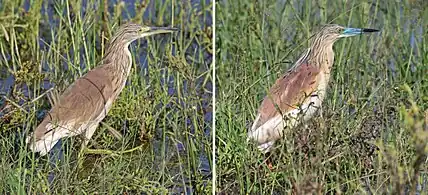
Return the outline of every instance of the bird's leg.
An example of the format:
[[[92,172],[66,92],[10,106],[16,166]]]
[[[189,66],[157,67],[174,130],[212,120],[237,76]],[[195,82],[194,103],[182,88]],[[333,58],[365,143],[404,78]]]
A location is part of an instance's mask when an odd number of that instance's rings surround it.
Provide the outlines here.
[[[272,162],[270,157],[268,157],[266,161],[266,165],[267,165],[269,170],[272,171],[273,169],[273,167]]]
[[[323,119],[323,109],[322,102],[319,106],[319,108],[320,118]]]
[[[81,167],[83,164],[83,156],[85,152],[87,146],[97,127],[98,127],[98,123],[94,124],[91,124],[86,130],[84,134],[84,140],[81,145],[81,148],[78,155],[78,167]]]
[[[269,170],[271,171],[273,170],[272,159],[270,152],[269,152],[265,154],[266,161],[265,162]]]
[[[85,149],[94,133],[97,128],[99,124],[97,123],[98,124],[93,124],[89,127],[87,129],[85,132],[84,137],[85,140],[82,143],[81,149]]]
[[[146,145],[141,145],[131,149],[123,151],[116,151],[105,149],[91,149],[87,148],[87,146],[96,129],[99,125],[100,124],[95,124],[87,128],[87,129],[85,133],[85,140],[82,142],[81,151],[80,153],[83,155],[84,154],[97,154],[112,155],[116,155],[134,152],[134,151],[143,149],[145,146]]]

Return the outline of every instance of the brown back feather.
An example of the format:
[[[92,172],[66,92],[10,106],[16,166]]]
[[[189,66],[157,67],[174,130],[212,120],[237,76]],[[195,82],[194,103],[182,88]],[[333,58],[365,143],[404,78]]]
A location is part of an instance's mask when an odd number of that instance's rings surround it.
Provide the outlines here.
[[[264,99],[259,109],[260,118],[256,126],[256,128],[262,125],[270,119],[281,113],[284,114],[288,112],[293,109],[298,108],[298,105],[304,103],[308,98],[317,88],[318,76],[320,72],[320,69],[314,66],[305,63],[298,66],[291,70],[285,74],[281,78],[277,79],[275,83],[271,88],[269,92]]]
[[[108,99],[112,97],[113,89],[112,82],[109,82],[113,79],[111,73],[106,68],[106,66],[98,66],[83,76],[78,79],[69,87],[64,92],[59,99],[59,101],[50,111],[39,126],[35,129],[35,135],[36,139],[42,138],[47,132],[46,125],[51,122],[54,123],[57,121],[65,122],[73,120],[77,122],[76,127],[87,121],[94,120],[100,113],[104,111],[104,106]]]

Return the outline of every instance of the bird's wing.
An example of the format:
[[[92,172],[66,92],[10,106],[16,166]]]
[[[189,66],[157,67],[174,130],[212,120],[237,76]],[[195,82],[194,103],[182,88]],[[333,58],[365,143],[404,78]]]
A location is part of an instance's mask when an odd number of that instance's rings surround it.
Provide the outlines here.
[[[34,132],[34,136],[36,140],[43,138],[43,136],[51,131],[56,129],[55,126],[62,126],[62,128],[71,128],[70,131],[72,131],[73,127],[77,127],[83,123],[93,120],[103,112],[105,112],[104,106],[113,93],[111,77],[107,70],[101,67],[97,67],[78,79],[69,87],[65,91],[60,97],[58,102],[50,111],[39,126],[38,126]],[[83,132],[73,132],[79,134]],[[72,126],[68,125],[72,123]]]
[[[280,114],[284,114],[294,109],[298,108],[299,105],[305,102],[308,98],[317,88],[318,76],[320,72],[319,68],[313,66],[306,63],[303,63],[288,72],[283,76],[281,78],[277,79],[275,83],[271,88],[269,92],[264,99],[259,109],[259,115],[258,119],[253,127],[255,129],[262,125],[270,119]]]

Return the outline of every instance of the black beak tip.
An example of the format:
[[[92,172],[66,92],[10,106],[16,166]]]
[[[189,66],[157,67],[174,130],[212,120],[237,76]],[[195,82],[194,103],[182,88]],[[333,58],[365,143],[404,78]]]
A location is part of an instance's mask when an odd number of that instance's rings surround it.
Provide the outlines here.
[[[369,32],[367,33],[374,32],[378,32],[381,30],[373,29],[364,28],[363,31],[364,32]]]

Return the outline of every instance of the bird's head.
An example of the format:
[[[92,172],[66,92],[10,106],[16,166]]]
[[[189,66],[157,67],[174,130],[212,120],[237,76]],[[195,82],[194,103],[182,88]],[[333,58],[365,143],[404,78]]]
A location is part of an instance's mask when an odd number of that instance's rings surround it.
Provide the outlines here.
[[[375,29],[361,28],[348,28],[340,26],[336,24],[330,24],[323,26],[320,30],[316,35],[315,39],[320,39],[325,41],[329,41],[333,42],[340,38],[353,36],[360,35],[366,33],[376,32],[380,31]]]
[[[178,30],[177,28],[167,27],[153,27],[132,23],[128,23],[126,24],[121,26],[117,32],[112,40],[120,40],[129,43],[137,39],[145,37],[152,35],[163,33],[171,33]]]

